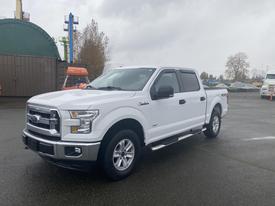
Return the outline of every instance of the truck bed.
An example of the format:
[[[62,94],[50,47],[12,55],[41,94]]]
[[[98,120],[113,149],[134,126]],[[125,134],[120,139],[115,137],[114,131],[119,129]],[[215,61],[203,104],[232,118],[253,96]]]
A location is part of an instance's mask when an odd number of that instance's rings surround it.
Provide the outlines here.
[[[212,88],[208,89],[205,89],[206,94],[207,98],[207,103],[206,116],[206,120],[207,124],[209,120],[210,119],[214,104],[215,106],[219,101],[221,108],[222,116],[224,116],[227,112],[228,108],[227,99],[228,93],[227,89],[221,88]]]
[[[206,90],[226,90],[228,89],[217,87],[211,87],[207,88],[203,88]]]

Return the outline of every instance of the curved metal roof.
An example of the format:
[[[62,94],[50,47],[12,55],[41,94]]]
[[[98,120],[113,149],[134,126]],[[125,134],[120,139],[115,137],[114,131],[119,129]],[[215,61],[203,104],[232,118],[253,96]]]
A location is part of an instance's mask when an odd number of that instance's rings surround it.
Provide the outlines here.
[[[13,19],[2,19],[0,22],[0,54],[22,55],[41,56],[54,57],[60,59],[59,53],[56,45],[54,41],[47,32],[46,32],[40,27],[30,22],[26,22],[21,20]]]

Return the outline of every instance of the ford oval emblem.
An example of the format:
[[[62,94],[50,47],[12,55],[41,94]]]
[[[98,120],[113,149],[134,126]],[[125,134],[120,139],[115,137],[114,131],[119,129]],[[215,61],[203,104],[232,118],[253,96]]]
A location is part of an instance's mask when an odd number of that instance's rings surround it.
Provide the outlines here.
[[[40,117],[39,115],[32,115],[31,118],[30,118],[33,123],[39,123]]]

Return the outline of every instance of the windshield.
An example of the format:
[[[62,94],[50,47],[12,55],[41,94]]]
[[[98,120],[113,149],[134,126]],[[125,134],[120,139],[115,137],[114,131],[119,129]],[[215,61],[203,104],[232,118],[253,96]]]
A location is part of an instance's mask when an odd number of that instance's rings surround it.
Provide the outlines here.
[[[68,76],[67,78],[64,86],[66,87],[70,87],[77,86],[81,84],[88,84],[89,82],[88,78],[87,77],[79,76]]]
[[[89,88],[105,90],[118,90],[133,91],[137,91],[142,90],[156,69],[152,68],[137,68],[135,69],[115,69],[108,72],[99,77],[90,83],[88,87]]]
[[[275,74],[267,74],[266,79],[275,79]]]

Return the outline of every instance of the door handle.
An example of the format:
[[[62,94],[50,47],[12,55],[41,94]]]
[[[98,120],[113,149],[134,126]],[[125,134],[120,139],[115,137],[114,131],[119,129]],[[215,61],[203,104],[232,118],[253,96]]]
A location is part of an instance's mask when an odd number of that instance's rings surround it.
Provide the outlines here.
[[[183,99],[181,99],[180,101],[179,99],[179,104],[185,104],[187,102]]]
[[[205,101],[207,99],[204,97],[200,97],[200,101]]]

